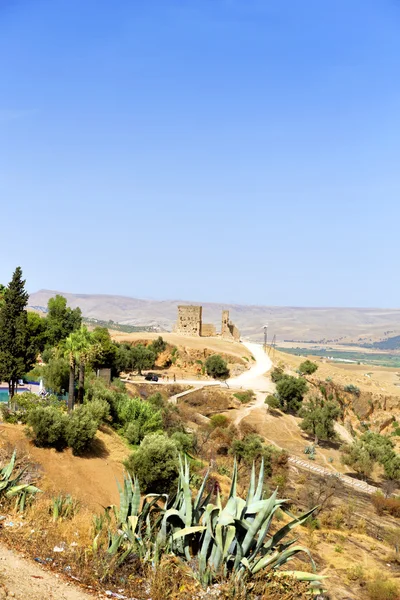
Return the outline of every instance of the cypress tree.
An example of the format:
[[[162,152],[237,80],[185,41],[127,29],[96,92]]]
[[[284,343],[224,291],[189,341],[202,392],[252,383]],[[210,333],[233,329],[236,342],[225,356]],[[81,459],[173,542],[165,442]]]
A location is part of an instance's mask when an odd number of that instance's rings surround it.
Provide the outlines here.
[[[28,344],[27,319],[27,315],[26,308],[29,296],[25,289],[25,280],[22,279],[22,271],[20,267],[17,267],[10,282],[5,291],[3,301],[0,307],[0,380],[8,381],[10,397],[12,398],[14,394],[17,381],[24,375],[26,368]]]

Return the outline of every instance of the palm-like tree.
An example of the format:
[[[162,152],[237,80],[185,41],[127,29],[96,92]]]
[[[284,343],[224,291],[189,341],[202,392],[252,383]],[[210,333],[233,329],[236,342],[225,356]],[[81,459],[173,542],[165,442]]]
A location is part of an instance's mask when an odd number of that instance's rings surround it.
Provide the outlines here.
[[[79,380],[78,399],[81,403],[83,399],[85,366],[91,359],[95,350],[91,334],[85,326],[81,326],[79,330],[72,332],[66,339],[64,343],[64,355],[69,361],[70,368],[68,406],[68,410],[72,412],[74,405],[74,395],[76,368],[79,364]]]

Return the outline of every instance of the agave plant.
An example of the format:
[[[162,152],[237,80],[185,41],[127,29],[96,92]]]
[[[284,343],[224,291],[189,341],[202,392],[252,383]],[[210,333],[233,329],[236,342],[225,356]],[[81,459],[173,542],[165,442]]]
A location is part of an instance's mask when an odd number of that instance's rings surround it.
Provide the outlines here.
[[[168,501],[168,496],[161,494],[149,494],[145,496],[141,505],[140,487],[136,477],[133,482],[130,474],[125,474],[122,488],[117,481],[120,498],[120,503],[119,507],[112,505],[106,508],[104,516],[98,517],[94,523],[97,533],[94,540],[93,547],[94,551],[98,550],[100,536],[105,524],[107,524],[108,542],[107,552],[112,555],[121,554],[117,563],[121,564],[133,551],[144,560],[153,561],[156,554],[155,533],[160,521],[163,508],[160,504],[166,505]],[[115,524],[112,532],[112,524]]]
[[[246,571],[253,575],[262,569],[271,570],[280,568],[295,557],[298,553],[303,552],[309,556],[314,571],[315,565],[308,549],[295,544],[296,540],[283,541],[291,530],[305,522],[314,512],[315,508],[292,520],[273,534],[269,534],[274,514],[280,508],[286,512],[285,505],[288,499],[277,499],[277,489],[269,498],[263,499],[264,471],[263,461],[260,467],[257,484],[254,463],[252,469],[249,488],[246,500],[237,496],[237,466],[235,461],[230,493],[224,507],[218,491],[215,505],[210,503],[210,495],[205,494],[208,472],[193,503],[189,485],[190,479],[188,463],[185,458],[185,463],[180,465],[178,492],[174,506],[164,512],[157,541],[163,549],[190,560],[195,553],[199,561],[199,574],[203,583],[209,583],[217,573],[223,572],[225,576],[232,572],[240,573]],[[313,574],[293,571],[289,573],[300,580],[310,581],[319,579]]]
[[[76,500],[69,494],[65,495],[61,493],[53,498],[52,503],[51,510],[53,522],[59,521],[57,520],[61,519],[65,519],[72,518],[76,513],[79,509],[79,502]]]
[[[212,493],[206,493],[207,473],[195,499],[191,495],[189,466],[186,457],[184,463],[180,461],[178,488],[175,497],[171,499],[166,495],[147,495],[140,509],[140,488],[136,478],[132,481],[129,475],[125,476],[123,489],[119,485],[120,497],[120,507],[110,507],[118,530],[113,533],[108,532],[108,553],[120,555],[120,563],[133,551],[146,560],[157,561],[161,553],[171,553],[188,561],[197,558],[200,579],[205,586],[218,574],[228,575],[232,573],[254,575],[263,569],[269,571],[279,569],[302,551],[309,556],[314,572],[315,566],[308,549],[296,544],[296,539],[284,541],[293,529],[306,521],[314,512],[315,508],[298,517],[290,515],[292,520],[274,533],[270,532],[273,516],[279,508],[290,514],[285,507],[286,499],[278,499],[276,489],[269,498],[263,498],[264,476],[264,463],[261,463],[257,483],[254,463],[252,468],[249,489],[245,500],[237,495],[237,466],[235,462],[230,493],[223,507],[218,491],[215,504],[210,502]],[[302,581],[308,581],[317,589],[322,578],[312,573],[296,571],[279,571],[280,575],[291,575]]]
[[[13,476],[16,458],[16,451],[15,449],[9,463],[0,470],[0,495],[3,494],[8,498],[16,498],[15,508],[22,512],[26,505],[26,501],[40,491],[36,486],[27,483],[19,484],[27,468],[21,469],[17,475]]]

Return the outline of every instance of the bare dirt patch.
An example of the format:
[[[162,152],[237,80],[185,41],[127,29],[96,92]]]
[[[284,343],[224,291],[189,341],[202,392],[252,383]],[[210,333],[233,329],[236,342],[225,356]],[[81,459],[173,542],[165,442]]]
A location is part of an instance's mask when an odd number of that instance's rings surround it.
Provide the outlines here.
[[[21,425],[0,424],[0,441],[4,444],[9,444],[17,449],[18,454],[28,455],[30,461],[39,465],[43,473],[40,485],[43,490],[69,493],[94,510],[99,511],[105,506],[119,501],[116,479],[123,481],[123,469],[122,461],[129,456],[130,450],[116,433],[109,428],[105,427],[96,434],[94,445],[90,453],[83,457],[73,456],[72,451],[68,449],[62,452],[58,452],[54,449],[40,448],[35,447],[25,436],[25,427]]]

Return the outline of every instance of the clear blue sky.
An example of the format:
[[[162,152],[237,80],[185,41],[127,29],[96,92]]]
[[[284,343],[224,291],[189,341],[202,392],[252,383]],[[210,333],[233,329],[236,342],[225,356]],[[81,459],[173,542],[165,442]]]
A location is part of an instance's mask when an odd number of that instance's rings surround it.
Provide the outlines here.
[[[0,0],[0,167],[1,241],[0,282],[8,282],[15,265],[22,265],[31,292],[41,288],[87,293],[108,293],[142,297],[218,301],[273,305],[400,307],[399,249],[400,195],[400,5],[396,0],[89,0]]]

